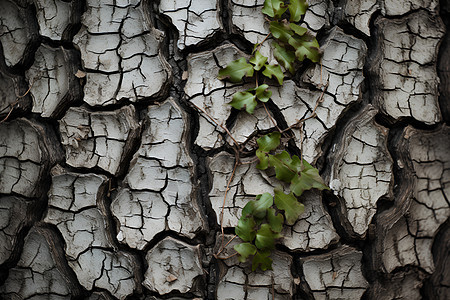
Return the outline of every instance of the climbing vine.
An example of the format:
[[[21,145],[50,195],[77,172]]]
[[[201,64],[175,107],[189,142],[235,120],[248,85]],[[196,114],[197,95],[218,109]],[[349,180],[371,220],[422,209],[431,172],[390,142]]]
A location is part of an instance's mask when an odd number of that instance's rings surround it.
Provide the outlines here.
[[[249,201],[242,210],[242,214],[235,229],[236,235],[240,237],[243,242],[234,246],[239,256],[239,261],[244,262],[251,257],[253,271],[259,267],[264,271],[272,267],[271,251],[275,248],[275,242],[281,235],[284,224],[293,225],[304,211],[304,206],[298,199],[305,190],[309,190],[314,188],[319,190],[328,189],[319,174],[318,170],[302,159],[295,155],[291,156],[287,151],[278,151],[282,135],[286,132],[281,130],[272,132],[257,139],[258,148],[255,153],[259,161],[256,167],[261,170],[274,169],[277,179],[289,185],[288,194],[281,188],[274,188],[273,194],[267,193],[257,195],[255,200]],[[269,23],[270,34],[259,44],[255,45],[250,60],[242,57],[230,63],[224,68],[219,71],[218,78],[235,83],[254,78],[255,87],[247,90],[238,92],[233,95],[230,104],[233,108],[240,110],[245,109],[247,113],[252,114],[259,103],[263,104],[269,101],[272,95],[268,82],[275,80],[278,85],[282,86],[286,71],[294,75],[301,62],[307,59],[313,62],[320,62],[320,52],[319,45],[315,37],[309,33],[307,29],[297,24],[301,21],[308,7],[306,0],[290,0],[288,4],[281,0],[265,0],[262,11]],[[272,36],[273,55],[277,63],[273,64],[268,63],[269,58],[263,55],[259,51],[263,43],[268,41],[269,36]]]

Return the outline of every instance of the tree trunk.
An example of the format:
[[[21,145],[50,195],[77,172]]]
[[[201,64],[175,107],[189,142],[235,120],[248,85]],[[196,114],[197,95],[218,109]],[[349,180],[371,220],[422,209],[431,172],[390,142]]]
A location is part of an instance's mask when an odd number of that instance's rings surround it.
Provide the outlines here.
[[[306,63],[279,88],[275,88],[266,109],[258,106],[253,115],[230,109],[231,94],[246,88],[246,84],[230,84],[217,79],[218,71],[236,58],[249,56],[255,43],[262,42],[269,30],[261,10],[265,0],[159,0],[110,1],[88,0],[0,0],[0,299],[378,299],[450,299],[450,59],[450,6],[446,1],[428,0],[310,0],[303,23],[318,39],[323,53],[320,65]],[[306,193],[301,198],[306,210],[294,224],[284,229],[273,258],[273,270],[252,272],[248,263],[240,263],[234,254],[234,230],[244,205],[258,194],[273,191],[274,175],[255,169],[256,138],[275,128],[290,128],[284,146],[318,167],[331,191]],[[273,59],[269,39],[259,51]],[[237,165],[234,142],[242,145]],[[310,117],[317,103],[316,117]]]

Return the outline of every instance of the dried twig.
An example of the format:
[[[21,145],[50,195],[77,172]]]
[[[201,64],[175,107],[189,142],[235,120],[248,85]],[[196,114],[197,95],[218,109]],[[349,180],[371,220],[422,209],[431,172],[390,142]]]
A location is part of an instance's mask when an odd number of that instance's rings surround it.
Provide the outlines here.
[[[8,113],[4,119],[0,121],[0,124],[6,121],[9,117],[14,109],[14,107],[18,104],[20,99],[26,96],[30,91],[33,85],[33,83],[32,81],[27,91],[22,95],[16,96],[16,100],[12,103],[9,105],[10,107],[10,109]],[[8,106],[1,110],[0,113],[7,109]]]
[[[235,144],[236,146],[236,148],[239,144],[234,138],[227,128],[221,124],[220,124],[209,114],[203,109],[195,104],[196,103],[190,102],[189,103],[191,104],[203,113],[214,123],[221,128],[228,134]]]
[[[308,120],[317,116],[316,113],[317,107],[318,109],[319,104],[323,102],[323,97],[325,92],[327,88],[329,83],[327,81],[327,83],[324,87],[320,96],[317,100],[314,108],[313,109],[312,113],[310,116],[297,121],[296,123],[281,131],[279,132],[282,133],[283,133],[292,129],[293,128],[299,128],[299,125]]]
[[[224,237],[223,220],[224,208],[228,192],[231,189],[229,188],[235,173],[237,167],[239,163],[239,162],[238,158],[236,158],[234,166],[230,179],[228,180],[226,188],[225,193],[223,200],[223,203],[220,216],[221,235],[222,237],[221,249],[222,249],[219,253],[221,252],[226,245],[224,247]]]
[[[213,255],[216,259],[220,253],[222,253],[225,248],[238,236],[236,235],[234,235],[216,254],[213,254]]]

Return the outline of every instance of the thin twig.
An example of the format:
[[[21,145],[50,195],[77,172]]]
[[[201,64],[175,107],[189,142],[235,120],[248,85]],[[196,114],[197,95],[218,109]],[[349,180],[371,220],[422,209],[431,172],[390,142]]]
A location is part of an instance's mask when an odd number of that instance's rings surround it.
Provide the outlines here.
[[[256,51],[259,51],[262,45],[271,34],[270,31],[264,38],[261,42],[262,43],[259,43],[256,49]]]
[[[296,122],[296,123],[281,131],[279,132],[282,133],[297,127],[302,123],[308,120],[317,116],[316,113],[317,107],[318,109],[319,104],[323,102],[323,97],[326,90],[329,84],[328,81],[327,83],[322,91],[322,92],[320,96],[317,100],[314,108],[311,115]]]
[[[218,126],[222,128],[230,137],[232,139],[236,146],[239,144],[234,138],[227,128],[221,124],[220,124],[210,115],[203,109],[198,106],[194,103],[192,102],[188,102],[191,104],[196,107],[196,108],[202,112],[213,122]]]
[[[242,162],[241,160],[239,164],[242,165],[251,164],[258,161],[260,159],[256,157],[257,158],[251,159],[253,160]]]
[[[4,119],[0,121],[0,124],[6,121],[9,117],[14,109],[15,105],[17,105],[18,104],[20,99],[26,96],[30,91],[33,85],[33,83],[32,81],[27,91],[22,95],[16,96],[16,100],[12,103],[9,105],[10,107],[10,109],[8,113]],[[0,113],[4,111],[8,106],[1,110]]]
[[[218,255],[223,252],[223,251],[237,236],[238,235],[234,235],[222,248],[222,249],[215,254],[212,255],[217,258]]]
[[[268,110],[264,102],[262,102],[262,103],[267,114],[269,118],[277,129],[278,131],[282,131],[281,130],[278,126],[277,123],[271,115]]]
[[[218,257],[217,255],[216,259],[225,260],[230,258],[238,254],[238,252],[235,253],[231,255],[226,257]]]
[[[220,222],[222,238],[221,248],[223,249],[224,247],[224,237],[223,220],[224,208],[226,200],[227,195],[230,188],[229,188],[239,162],[238,158],[236,158],[235,161],[234,167],[230,178],[227,183],[227,184],[224,197],[223,199],[223,203],[220,216]]]

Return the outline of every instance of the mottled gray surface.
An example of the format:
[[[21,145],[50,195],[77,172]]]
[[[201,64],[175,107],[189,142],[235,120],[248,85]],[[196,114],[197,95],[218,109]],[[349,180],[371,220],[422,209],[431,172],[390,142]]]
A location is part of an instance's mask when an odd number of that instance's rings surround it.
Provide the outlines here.
[[[218,70],[239,57],[251,57],[252,45],[262,41],[270,30],[261,12],[264,0],[201,0],[195,1],[101,0],[0,0],[0,299],[81,299],[102,300],[125,299],[256,299],[449,299],[450,291],[448,244],[450,207],[450,121],[443,112],[450,93],[443,84],[439,99],[438,88],[445,78],[435,70],[446,70],[439,48],[448,28],[448,12],[439,11],[439,1],[417,0],[392,1],[312,0],[301,24],[318,37],[323,54],[320,64],[304,63],[296,75],[287,75],[283,87],[271,82],[273,95],[266,107],[258,106],[252,116],[227,105],[233,93],[254,87],[254,82],[232,83],[217,80]],[[292,226],[286,226],[273,256],[273,270],[252,272],[250,263],[239,263],[233,247],[240,242],[233,230],[247,201],[279,184],[273,173],[255,169],[256,138],[276,128],[292,128],[283,136],[281,148],[306,159],[319,168],[331,190],[326,192],[309,191],[300,196],[306,210]],[[274,63],[270,35],[260,50]],[[240,156],[232,177],[236,162],[235,142],[240,143]]]

